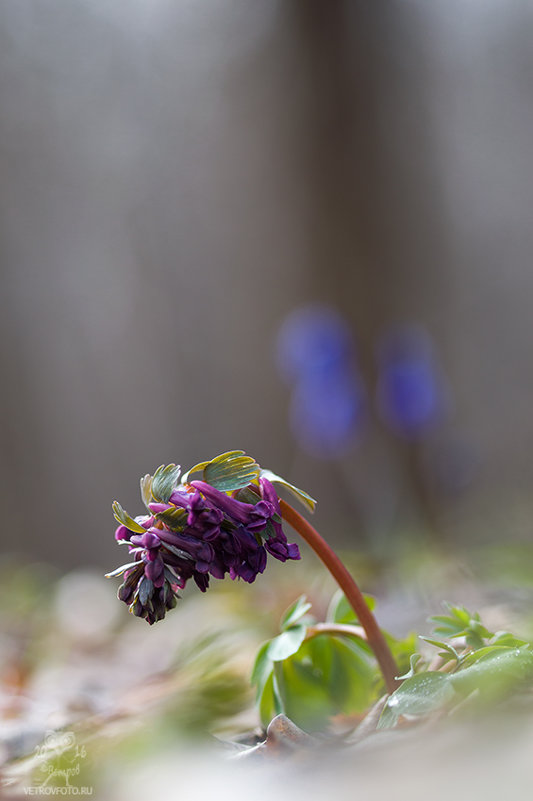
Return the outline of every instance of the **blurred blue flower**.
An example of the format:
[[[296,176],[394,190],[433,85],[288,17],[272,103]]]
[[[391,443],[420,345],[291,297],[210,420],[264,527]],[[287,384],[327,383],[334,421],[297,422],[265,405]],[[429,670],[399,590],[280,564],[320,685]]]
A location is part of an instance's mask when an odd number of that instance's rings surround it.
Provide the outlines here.
[[[290,408],[290,422],[294,436],[303,449],[314,456],[332,458],[339,457],[352,444],[364,417],[364,396],[362,384],[352,372],[340,370],[333,370],[318,374],[313,374],[300,379],[293,391]]]
[[[322,375],[325,371],[344,370],[351,360],[353,353],[353,342],[350,330],[346,322],[338,312],[326,306],[314,305],[295,310],[286,319],[279,332],[277,346],[277,362],[282,375],[289,384],[301,378],[306,378],[313,374]]]
[[[390,330],[382,339],[378,348],[379,375],[377,390],[377,400],[379,412],[383,420],[392,430],[409,438],[415,438],[423,434],[441,420],[445,411],[445,384],[435,358],[431,341],[426,332],[421,327],[408,325]]]
[[[290,315],[282,326],[278,339],[278,363],[281,373],[293,386],[290,407],[290,423],[293,434],[300,447],[311,455],[323,458],[337,458],[350,447],[361,427],[364,417],[364,386],[356,368],[353,339],[346,321],[335,310],[322,306],[312,306],[296,310]]]

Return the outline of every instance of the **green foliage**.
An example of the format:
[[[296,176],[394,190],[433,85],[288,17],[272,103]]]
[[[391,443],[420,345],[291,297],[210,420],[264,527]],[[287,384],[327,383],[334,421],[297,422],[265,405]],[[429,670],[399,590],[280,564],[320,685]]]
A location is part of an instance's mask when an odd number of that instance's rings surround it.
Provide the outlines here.
[[[161,520],[171,531],[180,532],[186,528],[187,524],[187,511],[184,509],[176,507],[177,508],[170,508],[158,513],[155,515],[156,519]]]
[[[146,530],[132,518],[128,514],[122,507],[118,501],[114,501],[112,505],[113,513],[116,520],[121,524],[127,527],[132,532],[144,534]]]
[[[384,632],[385,638],[397,665],[399,674],[407,672],[411,669],[411,660],[417,649],[417,637],[416,633],[412,632],[402,639],[395,638],[387,632]],[[382,681],[381,676],[379,676],[380,686]]]
[[[282,486],[292,494],[310,510],[314,511],[316,502],[310,495],[271,471],[261,468],[252,457],[247,456],[243,450],[235,450],[220,455],[211,460],[198,463],[183,475],[182,482],[187,483],[194,474],[201,472],[203,480],[221,491],[232,492],[246,488],[253,483],[257,483],[260,477],[264,478],[275,484]]]
[[[282,616],[280,623],[280,627],[281,631],[284,631],[298,622],[308,611],[312,607],[311,603],[307,601],[306,596],[302,595],[286,610]]]
[[[199,463],[190,469],[183,477],[183,482],[186,483],[194,473],[202,471],[202,479],[220,491],[231,492],[247,486],[259,477],[260,468],[253,458],[248,456],[241,450],[235,450],[220,455],[211,460]]]
[[[316,504],[316,500],[312,498],[309,494],[293,485],[281,477],[269,470],[261,469],[260,473],[261,477],[266,479],[273,484],[277,484],[285,488],[310,510],[312,512],[314,511]]]
[[[455,696],[455,692],[450,682],[450,675],[442,673],[426,671],[426,672],[411,676],[405,680],[395,692],[389,697],[377,728],[386,728],[396,725],[401,715],[424,716],[441,708],[450,702]]]
[[[262,723],[266,726],[275,715],[283,712],[302,728],[308,731],[325,730],[334,715],[352,716],[361,714],[376,700],[380,692],[380,675],[373,655],[366,641],[353,632],[354,614],[343,632],[343,623],[332,620],[330,630],[327,623],[319,625],[308,615],[310,605],[303,595],[281,616],[281,634],[262,645],[257,655],[251,681],[257,686],[257,698]],[[346,617],[339,596],[331,607],[333,618],[338,607],[340,617]],[[412,654],[414,641],[411,637],[410,644]]]
[[[125,564],[106,574],[105,575],[106,578],[113,578],[121,575],[128,570],[138,566],[138,562],[130,562],[132,563]]]
[[[270,641],[266,654],[267,658],[273,662],[283,661],[294,654],[297,653],[306,635],[307,631],[306,626],[299,624],[287,628],[280,634]]]
[[[335,715],[354,716],[363,715],[384,692],[383,681],[372,653],[365,639],[358,636],[357,619],[342,593],[337,592],[330,605],[325,624],[316,623],[309,613],[310,605],[305,596],[298,598],[283,614],[278,635],[261,646],[254,665],[252,680],[257,689],[257,699],[262,723],[266,726],[274,716],[282,712],[308,732],[325,730]],[[435,634],[445,635],[454,642],[436,637],[420,637],[423,641],[439,649],[439,660],[428,670],[428,663],[416,649],[416,634],[400,640],[384,633],[398,666],[400,685],[388,698],[379,722],[379,728],[395,727],[400,721],[420,720],[435,714],[446,714],[460,705],[498,702],[528,686],[533,680],[533,649],[528,643],[507,632],[493,633],[486,628],[479,615],[446,603],[447,614],[434,617]],[[374,601],[369,597],[366,601],[372,609]]]
[[[161,465],[156,471],[151,481],[151,494],[156,501],[164,503],[168,503],[171,494],[177,484],[181,470],[180,466],[173,464],[166,465],[168,466]],[[144,489],[141,484],[141,491]]]
[[[149,503],[151,503],[153,499],[152,492],[152,477],[149,473],[144,476],[140,478],[140,483],[141,497],[144,504],[149,512]]]
[[[439,656],[443,661],[444,664],[452,659],[459,663],[461,658],[457,650],[450,644],[444,641],[438,640],[424,636],[420,636],[420,639],[440,649]]]
[[[437,623],[434,632],[457,640],[462,639],[462,643],[452,645],[444,640],[427,637],[419,638],[440,649],[441,670],[416,670],[424,663],[419,654],[411,658],[411,667],[400,686],[388,699],[380,720],[379,727],[385,728],[396,725],[400,718],[422,717],[437,712],[441,714],[454,709],[458,704],[484,704],[497,702],[530,686],[533,679],[533,650],[530,644],[507,632],[491,633],[483,624],[478,613],[471,613],[463,607],[457,607],[446,603],[449,614],[432,617],[430,621]]]
[[[342,590],[338,590],[334,595],[328,609],[327,616],[327,620],[334,623],[345,624],[357,624],[359,621],[353,609],[346,598]],[[374,610],[376,602],[372,596],[364,594],[365,601],[370,611]]]
[[[518,648],[499,646],[488,646],[468,655],[464,661],[461,669],[455,673],[450,674],[450,681],[455,690],[463,694],[467,694],[475,691],[483,698],[492,700],[503,697],[509,693],[522,688],[528,680],[533,679],[533,653],[528,645]]]
[[[430,621],[437,624],[434,629],[434,633],[449,638],[455,638],[464,637],[467,645],[473,648],[480,648],[484,643],[485,639],[489,639],[493,636],[482,624],[478,613],[470,613],[465,607],[455,606],[448,602],[444,602],[444,606],[448,609],[449,615],[440,615],[430,618]]]

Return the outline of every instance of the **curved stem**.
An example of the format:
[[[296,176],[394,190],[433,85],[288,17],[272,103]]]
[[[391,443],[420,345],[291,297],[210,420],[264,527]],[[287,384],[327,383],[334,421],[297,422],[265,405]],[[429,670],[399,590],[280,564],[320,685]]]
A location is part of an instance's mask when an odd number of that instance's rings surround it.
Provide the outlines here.
[[[344,593],[365,632],[368,643],[373,651],[384,678],[386,686],[389,692],[393,692],[398,686],[397,678],[398,670],[393,656],[382,632],[374,616],[368,607],[362,593],[349,572],[336,554],[309,522],[284,500],[280,499],[281,516],[292,526],[315,552],[327,568]]]
[[[334,636],[347,637],[357,637],[366,641],[367,641],[367,636],[365,630],[360,626],[346,624],[324,623],[315,623],[317,624],[307,626],[307,630],[305,640],[308,640],[323,634],[328,634]]]

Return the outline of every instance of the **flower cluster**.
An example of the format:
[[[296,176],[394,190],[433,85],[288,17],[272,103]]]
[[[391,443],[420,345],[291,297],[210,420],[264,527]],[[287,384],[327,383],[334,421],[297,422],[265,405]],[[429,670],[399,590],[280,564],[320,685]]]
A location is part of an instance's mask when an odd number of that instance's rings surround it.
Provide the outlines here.
[[[165,617],[166,611],[175,607],[178,593],[191,577],[203,593],[208,589],[210,576],[222,580],[227,574],[233,579],[241,578],[250,583],[265,569],[268,554],[281,561],[300,558],[298,545],[288,543],[282,528],[278,495],[272,483],[264,477],[258,477],[254,482],[227,493],[203,480],[192,481],[174,486],[164,500],[149,495],[147,505],[149,514],[131,519],[116,503],[121,523],[115,531],[116,541],[127,544],[132,560],[107,576],[124,575],[124,580],[118,591],[118,598],[128,604],[133,614],[144,618],[151,624]]]

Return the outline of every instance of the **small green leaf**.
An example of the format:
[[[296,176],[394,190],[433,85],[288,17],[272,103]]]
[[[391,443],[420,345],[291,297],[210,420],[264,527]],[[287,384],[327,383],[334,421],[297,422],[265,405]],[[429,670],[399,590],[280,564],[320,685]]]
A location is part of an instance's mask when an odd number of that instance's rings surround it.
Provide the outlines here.
[[[155,515],[156,519],[164,522],[167,527],[173,531],[180,532],[186,528],[188,514],[186,510],[178,507],[174,508],[170,508],[158,513]]]
[[[166,542],[162,543],[162,547],[171,553],[186,561],[194,561],[194,558],[189,553],[178,548],[177,547]]]
[[[395,724],[400,716],[405,715],[424,716],[441,708],[448,704],[456,695],[451,683],[450,675],[437,672],[424,672],[407,679],[402,684],[389,698],[377,728],[386,728]]]
[[[450,658],[454,659],[459,663],[461,658],[455,648],[448,643],[444,641],[437,640],[427,637],[420,635],[420,639],[442,650],[441,656],[446,656]]]
[[[304,491],[299,489],[271,471],[262,469],[260,471],[260,477],[264,478],[274,484],[278,484],[284,487],[290,492],[312,512],[314,511],[317,502],[307,493]]]
[[[505,646],[517,648],[521,647],[525,645],[529,645],[528,641],[515,637],[512,633],[505,631],[500,631],[495,634],[491,642],[491,645]]]
[[[139,587],[139,594],[138,596],[140,601],[143,606],[146,606],[148,600],[151,596],[153,592],[154,587],[152,581],[145,576],[141,581]]]
[[[183,482],[187,484],[191,475],[202,470],[204,480],[220,491],[231,492],[245,487],[258,479],[260,468],[253,458],[248,456],[241,449],[220,454],[212,460],[199,463],[190,469],[183,477]]]
[[[266,728],[270,722],[276,715],[280,713],[282,705],[279,696],[279,690],[277,684],[274,683],[274,675],[273,670],[269,673],[258,699],[259,713],[262,725]]]
[[[127,528],[132,532],[144,534],[146,530],[132,518],[128,514],[122,507],[118,501],[114,501],[112,505],[113,513],[116,520]]]
[[[519,688],[524,682],[533,680],[533,653],[528,647],[514,648],[499,646],[488,646],[469,655],[465,660],[463,669],[449,675],[454,688],[462,693],[468,694],[474,690],[479,690],[483,696],[491,698],[500,696]]]
[[[296,653],[299,649],[305,638],[307,629],[305,625],[296,625],[291,628],[286,630],[270,641],[268,649],[268,657],[273,661],[281,661]]]
[[[286,610],[282,616],[280,623],[280,629],[283,631],[292,626],[300,620],[312,606],[307,600],[306,596],[302,595]]]
[[[482,624],[478,613],[471,613],[464,607],[454,606],[448,602],[445,602],[445,607],[449,610],[450,615],[440,615],[430,618],[430,621],[438,625],[433,629],[435,634],[449,638],[465,637],[466,643],[473,648],[479,648],[483,646],[485,639],[490,639],[493,635]]]
[[[251,678],[251,683],[257,686],[257,691],[258,699],[262,692],[266,682],[273,668],[273,663],[271,659],[268,655],[268,650],[271,641],[266,641],[260,648],[257,654],[252,671]]]
[[[232,451],[220,455],[211,460],[203,470],[203,477],[205,481],[220,491],[229,492],[245,487],[258,478],[260,469],[259,465],[242,451]]]
[[[408,671],[403,675],[395,677],[399,680],[404,680],[410,678],[415,675],[415,670],[416,666],[421,659],[421,655],[417,653],[411,655],[410,660],[410,667]]]
[[[177,484],[181,470],[180,466],[174,464],[170,464],[166,466],[162,465],[156,470],[151,482],[151,492],[155,500],[164,503],[168,503],[171,494]]]
[[[239,501],[253,505],[256,505],[261,498],[259,492],[259,490],[255,491],[248,485],[245,487],[241,488],[235,492],[234,497]]]
[[[359,622],[357,616],[345,596],[342,590],[338,590],[333,597],[327,612],[327,620],[335,623],[344,624],[351,624]],[[364,596],[366,604],[371,611],[375,608],[375,598],[365,594]]]
[[[182,483],[186,485],[189,481],[192,475],[198,472],[202,472],[206,468],[209,463],[209,460],[197,464],[190,468],[182,477]]]
[[[105,578],[112,578],[121,575],[128,570],[139,566],[139,562],[132,562],[134,563],[129,563],[121,566],[110,572],[105,574]]]
[[[147,474],[140,479],[141,498],[143,502],[147,509],[149,509],[149,505],[153,499],[151,488],[152,482],[152,476],[149,474]]]

